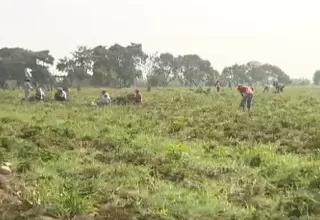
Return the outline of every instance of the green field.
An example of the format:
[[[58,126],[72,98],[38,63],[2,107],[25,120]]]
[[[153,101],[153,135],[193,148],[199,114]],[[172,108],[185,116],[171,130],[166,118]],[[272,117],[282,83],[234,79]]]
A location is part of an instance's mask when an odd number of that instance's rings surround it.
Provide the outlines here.
[[[253,110],[250,115],[239,110],[238,107],[241,97],[234,89],[223,89],[219,95],[213,90],[207,94],[196,89],[154,88],[149,92],[142,90],[145,102],[143,106],[122,106],[96,107],[88,105],[101,94],[99,89],[84,89],[80,92],[72,91],[72,101],[68,103],[28,103],[19,101],[23,96],[23,91],[0,91],[0,162],[12,162],[12,176],[0,175],[0,219],[34,219],[40,216],[50,216],[54,219],[80,219],[78,215],[95,216],[91,219],[124,220],[138,219],[143,220],[177,219],[181,220],[244,219],[300,219],[320,219],[320,89],[310,87],[300,88],[287,88],[283,94],[263,93],[261,88],[255,95]],[[112,97],[133,91],[131,90],[107,90]]]

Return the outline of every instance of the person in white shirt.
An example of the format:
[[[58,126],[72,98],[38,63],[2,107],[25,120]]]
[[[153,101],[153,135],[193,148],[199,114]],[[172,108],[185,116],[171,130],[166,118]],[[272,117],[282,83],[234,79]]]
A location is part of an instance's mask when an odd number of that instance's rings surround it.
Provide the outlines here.
[[[68,87],[64,87],[63,90],[66,94],[66,100],[70,100],[70,89]]]
[[[45,94],[42,88],[40,87],[39,87],[36,92],[35,96],[36,100],[38,100],[39,101],[44,99],[45,98]]]
[[[24,85],[25,96],[25,100],[27,101],[29,100],[31,91],[33,87],[31,86],[30,79],[26,79]]]
[[[100,95],[100,100],[98,104],[101,105],[107,105],[111,103],[111,99],[109,93],[108,93],[104,90],[103,89],[101,96]]]
[[[59,88],[57,92],[56,92],[54,96],[55,100],[60,101],[66,101],[67,99],[67,95],[65,91],[61,88]]]

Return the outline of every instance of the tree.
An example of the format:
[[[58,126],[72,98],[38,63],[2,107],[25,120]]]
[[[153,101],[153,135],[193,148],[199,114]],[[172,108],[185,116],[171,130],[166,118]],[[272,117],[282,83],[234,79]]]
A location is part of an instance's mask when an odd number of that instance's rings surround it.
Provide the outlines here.
[[[261,68],[260,67],[257,67],[253,68],[249,70],[248,69],[247,75],[250,81],[250,82],[257,83],[267,83],[268,81],[268,76],[265,71]]]
[[[73,59],[76,65],[76,66],[81,68],[85,74],[90,75],[91,75],[93,66],[93,51],[85,46],[78,46],[76,51],[72,53]]]
[[[24,80],[25,76],[25,69],[31,69],[31,77],[34,83],[38,82],[42,84],[46,84],[50,81],[52,76],[48,69],[52,64],[53,66],[54,58],[50,54],[50,50],[45,50],[36,52],[19,48],[2,48],[0,51],[0,77],[4,80],[12,79],[20,82]]]
[[[290,77],[282,70],[278,67],[270,64],[266,64],[262,65],[258,62],[256,61],[252,61],[248,63],[241,65],[236,64],[230,67],[225,67],[222,73],[222,77],[223,79],[232,81],[237,84],[249,83],[258,83],[262,84],[269,83],[270,80],[277,80],[281,83],[287,84],[291,83]]]
[[[224,80],[229,81],[231,81],[237,84],[240,84],[245,83],[250,81],[250,79],[247,73],[248,70],[247,65],[240,65],[236,64],[234,65],[229,67],[225,67],[222,72],[221,76]]]
[[[135,80],[142,77],[142,67],[146,61],[147,55],[143,52],[141,44],[132,43],[125,47],[118,44],[115,44],[108,48],[104,46],[99,46],[95,47],[92,51],[93,71],[93,79],[92,81],[94,85],[104,85],[111,86],[128,87],[134,84]]]
[[[117,78],[119,82],[119,87],[128,87],[134,84],[134,81],[138,78],[142,78],[142,72],[141,67],[146,60],[147,56],[142,49],[142,45],[140,44],[131,43],[130,45],[126,47],[116,44],[112,46],[107,50],[111,52],[109,60],[111,61],[112,68],[117,74]]]
[[[112,66],[109,59],[110,53],[106,47],[100,45],[92,49],[93,63],[93,67],[92,72],[93,70],[92,80],[92,84],[98,86],[115,86],[116,84],[117,77],[115,73],[112,69]]]
[[[218,71],[212,68],[211,69],[211,70],[205,73],[205,79],[204,79],[206,83],[207,86],[213,86],[217,83],[216,82],[220,77],[220,75]]]
[[[157,64],[157,68],[155,70],[155,74],[159,77],[161,76],[160,86],[166,86],[175,79],[177,75],[177,71],[179,67],[177,61],[177,60],[172,54],[168,53],[162,53],[156,60]]]
[[[194,85],[198,86],[201,82],[207,83],[205,82],[209,80],[214,81],[214,78],[219,76],[218,72],[212,68],[211,64],[208,60],[204,60],[196,54],[180,56],[179,56],[176,63],[177,69],[177,78],[183,81],[184,85]]]
[[[319,85],[320,85],[320,70],[318,70],[314,73],[313,78],[313,80],[314,84]]]
[[[156,53],[149,55],[148,55],[146,60],[141,67],[141,70],[145,73],[148,85],[149,86],[160,86],[161,84],[161,79],[156,73],[157,71],[155,70],[159,68],[158,62],[159,60],[159,55],[157,51]]]
[[[89,78],[90,76],[84,67],[76,63],[76,61],[72,59],[66,57],[62,59],[59,59],[58,63],[56,67],[58,71],[62,72],[67,73],[67,76],[71,82],[71,84],[74,80],[78,80],[80,81],[84,79]]]
[[[250,82],[257,83],[267,83],[268,81],[268,77],[264,70],[261,68],[259,68],[263,65],[260,62],[256,61],[251,61],[246,64],[246,73],[250,81]]]
[[[148,57],[148,72],[147,74],[148,80],[152,85],[153,86],[166,86],[171,82],[177,78],[177,76],[179,68],[179,64],[178,59],[171,54],[169,53],[163,53],[159,55],[157,54]]]
[[[260,67],[265,73],[268,77],[269,79],[274,80],[278,80],[279,83],[288,84],[292,83],[291,82],[290,78],[283,70],[276,66],[269,64],[265,64]]]
[[[141,68],[146,61],[147,55],[143,52],[141,44],[132,43],[125,47],[118,44],[115,44],[108,48],[102,46],[98,46],[93,49],[93,81],[95,85],[103,84],[106,85],[124,87],[128,87],[134,84],[135,80],[138,78],[142,78],[142,72]]]
[[[71,58],[65,57],[61,59],[60,58],[56,67],[58,71],[65,73],[67,73],[68,80],[71,81],[71,85],[74,80],[82,81],[83,80],[91,77],[93,61],[92,50],[84,46],[79,46],[76,51],[72,53],[72,57]]]

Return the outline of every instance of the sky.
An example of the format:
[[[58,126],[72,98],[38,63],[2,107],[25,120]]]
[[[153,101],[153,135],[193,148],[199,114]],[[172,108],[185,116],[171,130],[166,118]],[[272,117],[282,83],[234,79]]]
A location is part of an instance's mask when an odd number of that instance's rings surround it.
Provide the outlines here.
[[[57,59],[67,56],[80,45],[85,45],[92,47],[99,45],[109,46],[117,42],[124,46],[132,42],[141,43],[146,53],[163,52],[169,52],[175,55],[190,54],[198,54],[204,59],[209,60],[214,68],[221,72],[225,66],[256,61],[263,63],[268,63],[278,66],[293,78],[311,78],[316,69],[320,69],[320,0],[314,0],[151,0],[0,0],[0,47],[21,47],[36,51],[40,50],[49,49],[52,55]]]

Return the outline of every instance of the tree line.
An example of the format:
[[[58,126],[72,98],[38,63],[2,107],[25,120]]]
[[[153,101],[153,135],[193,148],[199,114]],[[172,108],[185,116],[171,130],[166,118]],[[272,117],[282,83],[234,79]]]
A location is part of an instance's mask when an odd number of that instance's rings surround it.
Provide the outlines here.
[[[134,84],[138,80],[145,80],[149,86],[167,86],[174,82],[179,85],[186,86],[192,85],[197,86],[203,85],[212,86],[219,80],[220,84],[226,84],[230,83],[235,84],[245,83],[258,84],[268,84],[273,80],[277,80],[281,83],[288,84],[292,82],[290,78],[283,70],[276,66],[271,64],[263,64],[252,61],[245,64],[236,64],[224,68],[220,74],[213,66],[210,61],[202,58],[196,54],[190,54],[174,56],[170,53],[162,53],[148,54],[144,52],[141,44],[131,43],[130,45],[124,46],[117,44],[108,47],[100,45],[92,48],[84,46],[80,46],[73,52],[69,56],[58,59],[55,67],[54,64],[54,59],[49,50],[37,51],[33,51],[21,48],[4,48],[0,49],[0,83],[9,80],[16,80],[19,82],[23,82],[26,76],[25,70],[29,68],[32,81],[42,84],[55,84],[58,79],[50,72],[50,68],[54,67],[62,74],[66,76],[64,79],[65,83],[72,84],[75,80],[80,81],[86,79],[90,81],[92,86],[123,87],[128,87]],[[314,79],[315,84],[320,84],[320,71],[316,71]]]

